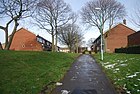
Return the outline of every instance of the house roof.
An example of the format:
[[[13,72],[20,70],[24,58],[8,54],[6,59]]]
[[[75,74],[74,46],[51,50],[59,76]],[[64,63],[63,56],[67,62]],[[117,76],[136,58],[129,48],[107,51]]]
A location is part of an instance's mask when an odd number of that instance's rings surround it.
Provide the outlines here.
[[[50,43],[52,43],[39,35],[35,36],[39,38],[40,38]]]
[[[136,32],[136,31],[129,27],[124,24],[120,23],[116,25],[111,28],[111,30],[109,30],[109,29],[105,32],[104,33],[103,35],[108,34],[106,33],[110,33],[108,32],[112,30],[112,29],[118,26],[119,25],[125,26],[126,28],[130,29],[135,32]],[[93,44],[94,43],[99,39],[101,35],[100,35],[94,40]]]
[[[111,30],[110,30],[108,29],[104,34],[110,33],[108,32],[110,31],[114,28],[118,26],[119,25],[121,25],[135,32],[137,32],[135,30],[125,25],[125,24],[120,23],[116,25],[111,28]]]
[[[140,33],[140,31],[138,31],[134,33],[128,36],[128,37],[131,36],[135,35],[139,33]]]
[[[36,37],[40,38],[50,43],[51,44],[53,43],[49,41],[42,37],[38,35]],[[56,47],[61,48],[59,46]],[[54,46],[55,46],[55,45],[54,44]]]
[[[24,30],[35,35],[35,34],[27,29],[26,29],[22,27],[23,28],[18,29],[17,32],[23,29]]]
[[[23,29],[28,32],[35,35],[36,36],[34,33],[22,27],[15,32],[17,32]],[[13,34],[11,34],[7,37],[9,37]]]
[[[36,36],[36,35],[37,34],[35,34],[32,32],[22,27],[22,28],[19,29],[15,32],[18,32],[22,30],[22,29],[34,35],[35,35],[36,37],[38,37],[43,39],[44,40],[50,43],[51,43],[51,42],[40,36],[39,35]],[[10,34],[9,36],[11,36]]]
[[[93,43],[95,43],[101,36],[100,34],[94,41]]]

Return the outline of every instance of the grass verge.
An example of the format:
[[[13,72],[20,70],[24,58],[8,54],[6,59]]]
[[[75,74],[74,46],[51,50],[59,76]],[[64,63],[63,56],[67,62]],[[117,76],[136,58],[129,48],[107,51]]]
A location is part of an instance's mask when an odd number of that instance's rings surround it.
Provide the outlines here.
[[[95,54],[94,56],[96,59],[102,66],[107,75],[112,81],[119,93],[120,94],[140,94],[140,55],[138,54],[109,54],[105,53],[104,58],[104,60],[102,61],[100,61],[100,56],[99,54]]]
[[[19,51],[0,51],[0,94],[39,94],[40,92],[44,86],[51,82],[56,82],[60,80],[64,75],[69,68],[72,63],[74,59],[74,58],[78,56],[78,54],[66,53],[61,53],[43,52],[37,52]],[[53,87],[52,85],[51,89]]]

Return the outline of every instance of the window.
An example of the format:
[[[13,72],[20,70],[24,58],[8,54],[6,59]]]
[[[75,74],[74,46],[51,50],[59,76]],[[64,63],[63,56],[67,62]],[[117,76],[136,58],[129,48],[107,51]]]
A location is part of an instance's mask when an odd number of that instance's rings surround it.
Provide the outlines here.
[[[41,43],[42,43],[42,39],[38,37],[37,36],[37,41]]]

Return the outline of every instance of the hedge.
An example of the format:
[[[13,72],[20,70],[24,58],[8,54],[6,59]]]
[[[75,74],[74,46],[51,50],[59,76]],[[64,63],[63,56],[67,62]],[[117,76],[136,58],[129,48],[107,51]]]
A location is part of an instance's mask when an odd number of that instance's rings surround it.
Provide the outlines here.
[[[121,48],[117,48],[115,49],[115,53],[120,53],[133,54],[140,54],[140,46],[133,46],[131,47]]]

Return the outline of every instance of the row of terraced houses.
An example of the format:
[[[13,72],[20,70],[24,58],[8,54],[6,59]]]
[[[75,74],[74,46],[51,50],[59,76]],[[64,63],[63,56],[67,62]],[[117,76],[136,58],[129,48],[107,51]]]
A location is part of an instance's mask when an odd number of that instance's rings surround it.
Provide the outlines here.
[[[109,30],[103,34],[104,42],[104,51],[108,53],[114,53],[115,51],[115,49],[128,47],[135,46],[139,46],[140,48],[140,31],[136,31],[128,27],[127,26],[125,23],[120,23],[113,27]],[[100,47],[101,41],[101,36],[99,36],[93,43],[91,47],[92,51],[94,51],[96,53],[100,51],[101,45]]]
[[[104,51],[110,53],[114,53],[116,48],[122,48],[126,47],[139,45],[140,48],[140,31],[136,31],[128,27],[127,26],[127,25],[123,23],[119,23],[121,24],[118,24],[103,34],[105,44],[104,47]],[[28,30],[24,28],[20,28],[15,34],[13,38],[12,45],[11,43],[10,50],[15,50],[32,51],[51,51],[51,49],[52,43],[44,38],[38,35],[33,34],[33,33]],[[100,42],[101,36],[99,36],[93,43],[91,47],[91,50],[95,52],[95,53],[100,51],[101,45],[100,47]],[[60,49],[60,47],[57,47],[57,51],[63,50],[61,51],[66,52],[70,51],[67,48],[63,49],[65,48]],[[81,50],[78,52],[82,52],[85,48]]]
[[[19,28],[21,29],[17,30],[13,38],[10,48],[10,50],[21,51],[51,51],[52,47],[52,43],[41,36],[37,35],[36,35],[30,31],[24,28]],[[69,52],[69,49],[67,48],[60,48],[58,45],[57,47],[57,51],[65,52]],[[79,51],[80,53],[84,50],[88,48],[84,47],[79,47],[78,49],[78,53]]]
[[[19,31],[18,29],[14,36],[10,47],[10,50],[23,51],[51,51],[52,43],[44,38],[38,35],[36,35],[28,30],[24,28],[20,28]],[[60,48],[61,47],[57,47],[58,52]]]

